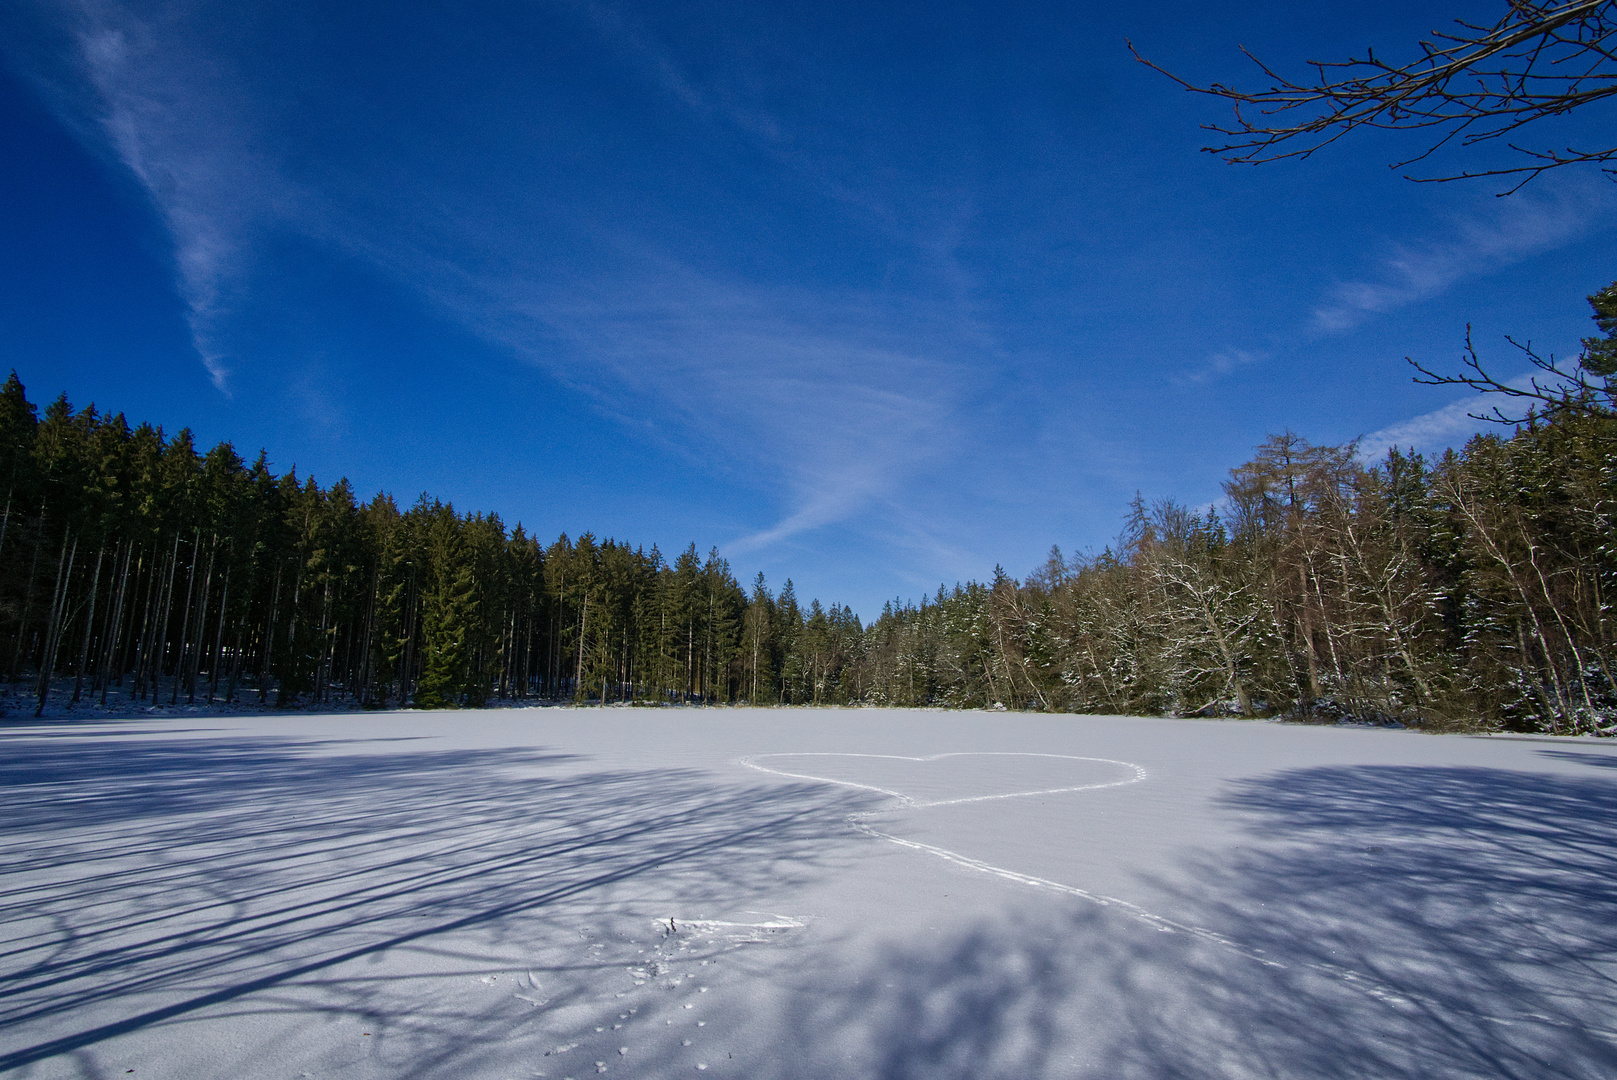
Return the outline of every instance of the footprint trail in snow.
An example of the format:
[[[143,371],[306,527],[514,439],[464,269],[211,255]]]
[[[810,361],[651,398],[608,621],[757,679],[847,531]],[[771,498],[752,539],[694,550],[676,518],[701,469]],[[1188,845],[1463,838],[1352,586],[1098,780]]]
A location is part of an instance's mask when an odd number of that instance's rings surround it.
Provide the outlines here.
[[[1080,793],[1128,786],[1148,780],[1147,770],[1136,763],[1107,758],[1009,751],[963,751],[917,757],[911,756],[821,752],[759,754],[737,759],[736,764],[762,773],[878,793],[896,800],[903,809],[916,810],[1001,800]],[[1107,780],[942,798],[924,798],[872,782],[790,770],[763,763],[770,760],[816,758],[830,764],[831,760],[904,763],[915,766],[954,758],[1014,758],[1067,760],[1113,767],[1122,774]],[[1129,901],[991,864],[955,851],[880,831],[866,822],[878,811],[849,814],[849,826],[865,835],[946,861],[956,866],[1024,886],[1071,896],[1113,910],[1165,932],[1188,935],[1272,969],[1309,971],[1334,980],[1393,1008],[1446,1011],[1453,1006],[1397,989],[1354,969],[1322,962],[1285,963],[1214,930],[1175,921]],[[1481,1017],[1499,1024],[1532,1023],[1567,1027],[1546,1015],[1536,1014],[1511,1017]]]

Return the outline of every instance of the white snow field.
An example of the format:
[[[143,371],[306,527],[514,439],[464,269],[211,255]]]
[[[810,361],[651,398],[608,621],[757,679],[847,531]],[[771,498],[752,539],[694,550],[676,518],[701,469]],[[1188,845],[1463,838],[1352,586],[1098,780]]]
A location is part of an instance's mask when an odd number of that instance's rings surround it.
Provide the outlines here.
[[[915,711],[535,709],[482,712],[25,722],[0,727],[0,1072],[26,1077],[303,1078],[745,1077],[776,1078],[1617,1077],[1617,745],[1581,740],[1463,737],[1263,723]]]

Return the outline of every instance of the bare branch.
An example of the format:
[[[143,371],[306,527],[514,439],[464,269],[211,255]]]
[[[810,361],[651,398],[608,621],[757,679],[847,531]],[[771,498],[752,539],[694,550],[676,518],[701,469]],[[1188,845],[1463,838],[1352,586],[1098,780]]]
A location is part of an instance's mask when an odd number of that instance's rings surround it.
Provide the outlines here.
[[[1470,325],[1466,330],[1463,364],[1469,373],[1443,374],[1435,372],[1409,357],[1405,359],[1419,374],[1412,380],[1418,384],[1438,386],[1463,386],[1482,393],[1498,394],[1508,398],[1533,402],[1527,414],[1518,417],[1508,416],[1497,405],[1488,414],[1468,413],[1475,419],[1510,425],[1525,424],[1536,412],[1547,417],[1571,413],[1589,414],[1609,418],[1617,416],[1617,390],[1606,381],[1597,386],[1579,359],[1575,366],[1569,367],[1557,361],[1553,354],[1546,358],[1537,353],[1529,343],[1523,343],[1507,336],[1505,340],[1525,355],[1534,367],[1555,381],[1543,381],[1535,374],[1526,388],[1503,382],[1490,374],[1481,363],[1472,340]]]
[[[1386,63],[1373,50],[1340,62],[1308,61],[1315,75],[1307,81],[1292,81],[1242,47],[1242,52],[1271,83],[1268,89],[1249,93],[1217,82],[1201,87],[1169,71],[1128,45],[1135,58],[1190,91],[1232,102],[1234,123],[1203,126],[1232,140],[1202,148],[1235,163],[1260,163],[1291,158],[1306,158],[1358,128],[1433,132],[1429,147],[1392,167],[1401,168],[1423,160],[1452,141],[1465,148],[1506,137],[1524,126],[1617,95],[1617,0],[1507,0],[1509,12],[1489,27],[1456,20],[1457,32],[1433,32],[1432,40],[1418,42],[1420,57],[1404,64]],[[1531,160],[1519,166],[1409,178],[1430,182],[1493,176],[1522,176],[1512,191],[1548,170],[1568,165],[1617,162],[1617,146],[1588,150],[1533,150],[1507,143]]]

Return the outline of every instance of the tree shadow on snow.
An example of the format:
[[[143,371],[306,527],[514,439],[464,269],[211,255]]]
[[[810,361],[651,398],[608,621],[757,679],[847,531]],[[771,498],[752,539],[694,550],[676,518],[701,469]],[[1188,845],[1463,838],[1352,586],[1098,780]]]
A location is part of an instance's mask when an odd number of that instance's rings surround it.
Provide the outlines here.
[[[579,962],[545,970],[554,1007],[590,992],[592,970],[609,962],[582,952],[580,934],[649,905],[733,903],[821,866],[847,834],[846,816],[871,800],[811,785],[724,785],[693,769],[590,771],[582,760],[525,749],[344,753],[337,742],[217,737],[143,740],[7,740],[0,766],[0,1032],[0,1073],[71,1054],[91,1073],[95,1048],[114,1037],[236,1012],[329,1012],[402,1030],[391,1075],[464,1075],[482,1052],[510,1037],[532,1018],[457,1002],[420,999],[419,988],[402,986],[385,962],[405,954],[429,974],[480,973],[498,956],[551,956],[564,937]]]
[[[801,1064],[784,1066],[773,1075],[804,1077],[848,1070],[885,1080],[1054,1076],[1139,1077],[1604,1077],[1617,1075],[1617,803],[1617,788],[1609,780],[1477,768],[1335,767],[1291,771],[1239,783],[1220,801],[1248,825],[1248,842],[1194,866],[1176,885],[1155,882],[1161,914],[1225,937],[1227,945],[1193,933],[1165,932],[1122,911],[1079,902],[1028,903],[1021,918],[981,928],[940,950],[891,952],[866,968],[835,976],[846,989],[830,1001],[805,994],[787,1024],[801,1041]]]
[[[1617,754],[1593,752],[1561,751],[1538,751],[1542,756],[1557,760],[1599,768],[1617,768]]]

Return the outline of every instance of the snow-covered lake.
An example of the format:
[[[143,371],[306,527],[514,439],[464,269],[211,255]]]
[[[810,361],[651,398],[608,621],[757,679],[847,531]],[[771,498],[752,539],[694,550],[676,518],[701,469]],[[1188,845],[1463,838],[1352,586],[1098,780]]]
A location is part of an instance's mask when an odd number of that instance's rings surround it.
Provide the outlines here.
[[[534,709],[481,712],[16,723],[1,728],[0,1071],[28,1077],[319,1078],[740,1077],[751,1078],[1326,1077],[1613,1077],[1617,1067],[1617,745],[1578,740],[1476,738],[1262,723],[873,710]]]

